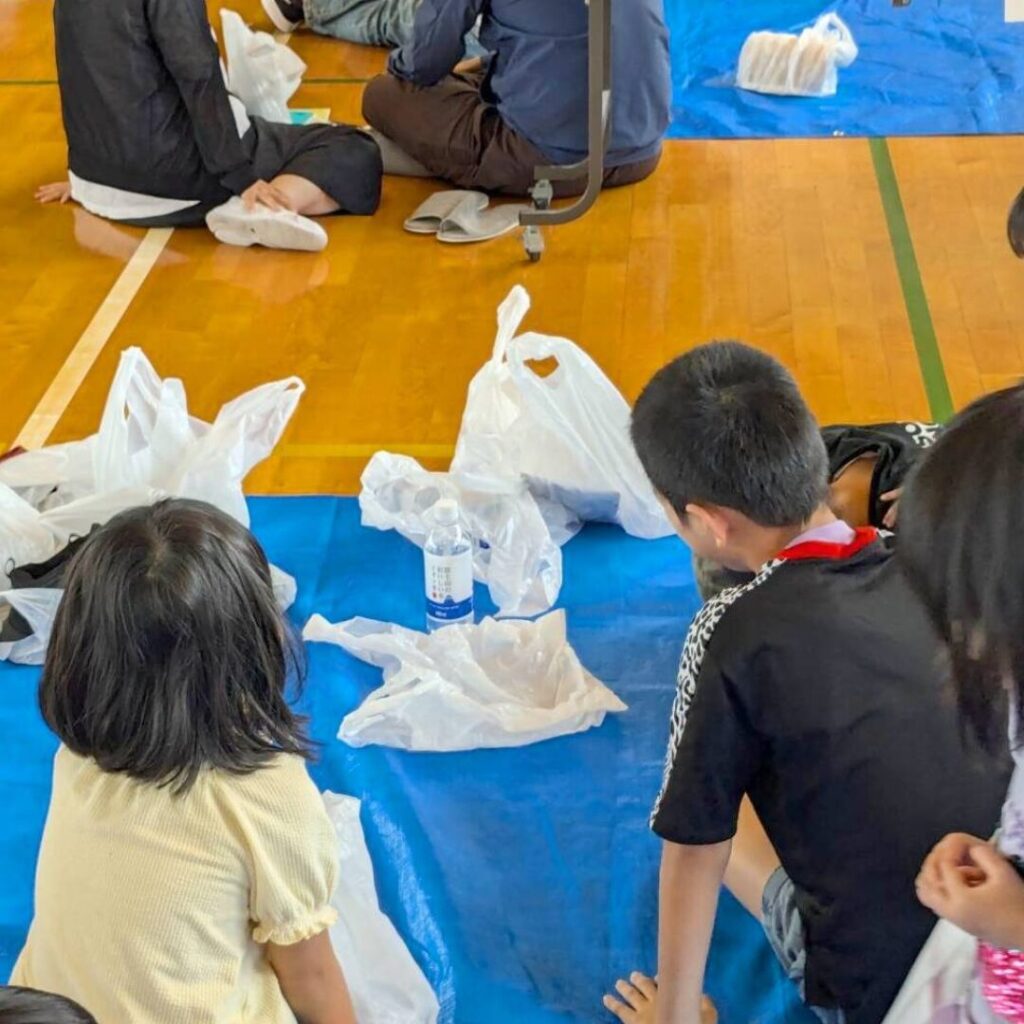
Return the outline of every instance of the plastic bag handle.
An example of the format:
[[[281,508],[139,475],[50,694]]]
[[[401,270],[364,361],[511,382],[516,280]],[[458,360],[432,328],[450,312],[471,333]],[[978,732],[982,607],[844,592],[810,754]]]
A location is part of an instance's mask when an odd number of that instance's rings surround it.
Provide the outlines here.
[[[849,66],[856,58],[858,54],[858,48],[849,27],[835,11],[823,15],[815,22],[814,31],[833,44],[833,49],[836,65],[840,67]]]
[[[140,348],[131,347],[123,351],[104,409],[92,454],[94,479],[109,490],[121,487],[128,457],[130,423],[134,420],[144,425],[144,429],[151,428],[160,408],[162,391],[165,386],[173,387],[175,382],[163,382]]]
[[[531,303],[529,295],[521,285],[515,285],[498,309],[497,318],[498,327],[491,359],[492,363],[499,364],[505,360],[510,345],[530,308]]]
[[[507,362],[514,376],[528,373],[546,386],[556,388],[564,375],[558,372],[564,367],[583,364],[586,356],[574,342],[564,338],[532,333],[527,333],[514,339],[507,352]],[[556,370],[543,377],[525,365],[530,362],[539,362],[553,358],[557,364]]]

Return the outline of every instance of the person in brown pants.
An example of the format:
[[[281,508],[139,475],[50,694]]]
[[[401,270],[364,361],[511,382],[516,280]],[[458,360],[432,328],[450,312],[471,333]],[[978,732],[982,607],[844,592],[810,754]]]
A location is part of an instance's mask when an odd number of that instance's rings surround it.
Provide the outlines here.
[[[363,97],[363,115],[368,124],[432,174],[461,187],[508,195],[527,195],[534,181],[534,168],[541,164],[573,164],[587,156],[587,6],[580,0],[423,0],[417,12],[412,41],[392,53],[387,73],[370,82]],[[670,109],[669,51],[660,0],[622,0],[613,7],[612,41],[613,87],[610,140],[605,162],[605,188],[631,184],[649,176],[657,168]],[[464,51],[464,36],[480,20],[479,38],[488,56],[457,64]],[[556,183],[556,195],[579,194],[585,187],[585,179]]]

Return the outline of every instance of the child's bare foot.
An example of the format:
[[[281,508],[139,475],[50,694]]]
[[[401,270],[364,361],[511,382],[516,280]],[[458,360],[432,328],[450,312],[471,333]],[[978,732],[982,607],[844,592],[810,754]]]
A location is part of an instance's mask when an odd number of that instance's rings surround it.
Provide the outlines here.
[[[658,995],[657,981],[635,971],[629,981],[621,980],[616,983],[616,988],[621,1000],[607,994],[603,1000],[605,1007],[625,1024],[655,1024]],[[705,996],[702,1001],[701,1014],[701,1024],[717,1024],[718,1018],[717,1012],[709,999]]]
[[[35,191],[35,197],[38,202],[45,204],[57,202],[61,204],[66,204],[71,198],[70,182],[65,181],[56,183],[42,185]]]

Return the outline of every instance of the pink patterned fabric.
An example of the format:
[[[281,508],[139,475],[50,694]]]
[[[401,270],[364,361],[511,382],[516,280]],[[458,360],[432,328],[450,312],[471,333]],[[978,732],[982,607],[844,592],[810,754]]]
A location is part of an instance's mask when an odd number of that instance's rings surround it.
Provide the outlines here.
[[[998,949],[981,943],[980,952],[983,992],[992,1010],[1011,1024],[1024,1024],[1024,952]]]

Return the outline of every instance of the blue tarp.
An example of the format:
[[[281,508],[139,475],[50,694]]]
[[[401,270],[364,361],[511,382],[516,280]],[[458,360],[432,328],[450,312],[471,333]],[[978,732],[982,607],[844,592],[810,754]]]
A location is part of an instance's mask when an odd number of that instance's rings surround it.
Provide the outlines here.
[[[649,809],[660,782],[669,710],[683,633],[698,604],[688,555],[680,543],[631,540],[615,528],[591,527],[566,547],[562,605],[568,610],[570,638],[585,664],[631,706],[598,730],[521,749],[430,755],[371,748],[351,750],[334,738],[341,718],[380,683],[380,673],[331,646],[311,645],[310,679],[301,701],[323,753],[312,772],[319,787],[359,796],[383,907],[395,922],[442,1000],[441,1024],[557,1024],[610,1020],[599,1000],[614,979],[633,969],[654,969],[658,843],[646,828]],[[395,534],[361,529],[356,501],[332,498],[253,499],[253,526],[273,561],[298,577],[299,597],[293,614],[300,625],[316,610],[334,622],[357,614],[422,628],[422,556]],[[0,664],[0,771],[5,817],[0,843],[0,975],[6,978],[30,921],[32,876],[48,799],[50,763],[56,744],[40,720],[34,700],[39,671]],[[719,917],[707,985],[720,1004],[723,1024],[811,1024],[752,920],[726,895]]]
[[[1016,133],[1024,130],[1024,24],[1005,23],[1004,0],[911,0],[907,6],[896,6],[892,0],[839,0],[826,7],[825,0],[760,0],[730,3],[665,0],[671,35],[674,95],[672,138],[774,137],[851,135],[868,136],[992,133]],[[740,51],[748,33],[758,30],[792,31],[805,27],[826,11],[837,11],[850,27],[861,51],[857,62],[841,72],[838,96],[823,100],[768,97],[739,91],[732,83]]]

